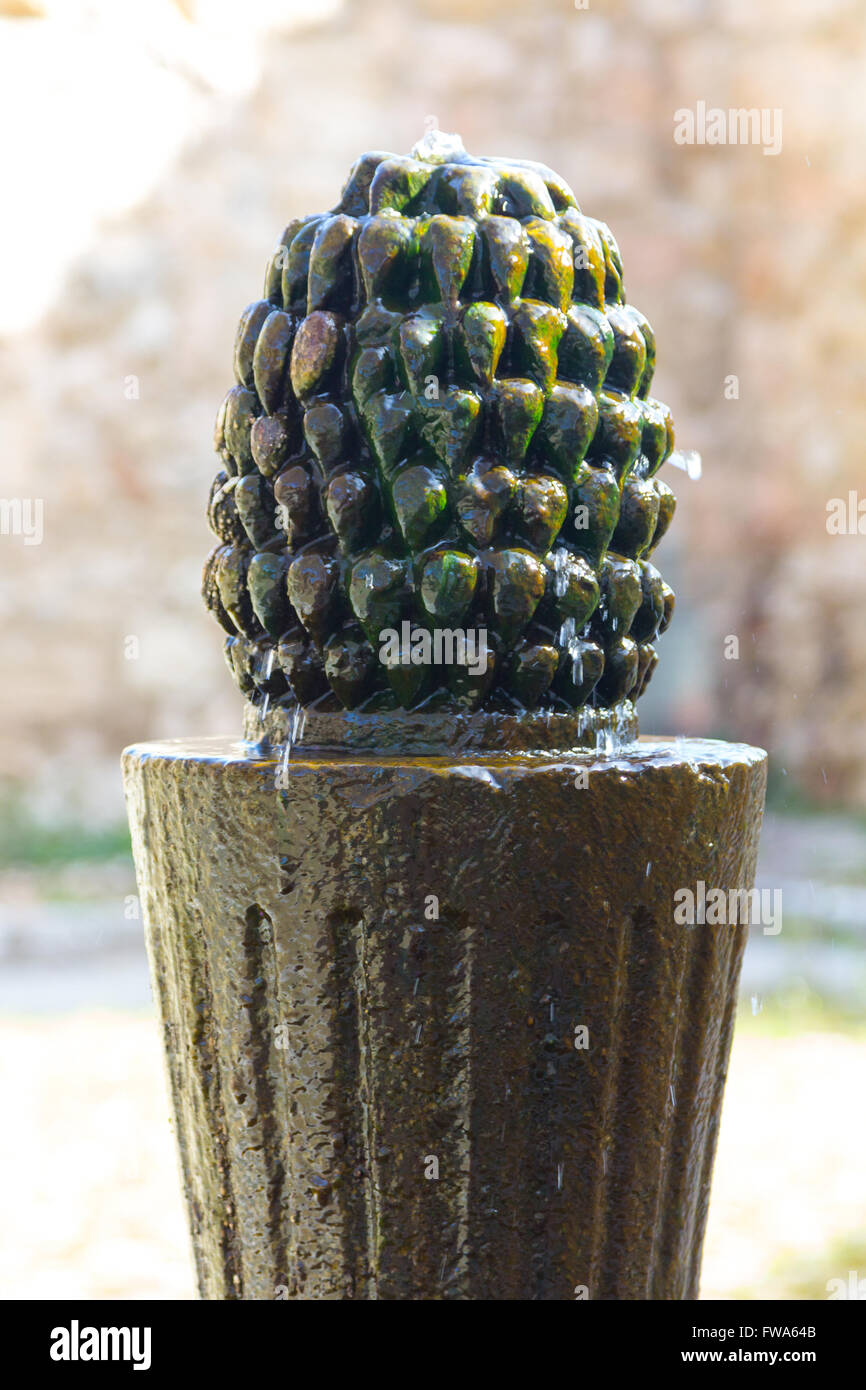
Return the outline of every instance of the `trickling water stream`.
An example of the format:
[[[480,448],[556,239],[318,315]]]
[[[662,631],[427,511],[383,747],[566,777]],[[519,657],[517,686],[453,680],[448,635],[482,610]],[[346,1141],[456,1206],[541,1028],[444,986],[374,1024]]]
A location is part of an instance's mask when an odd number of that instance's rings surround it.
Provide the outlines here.
[[[288,786],[288,773],[293,749],[300,741],[303,736],[306,723],[306,712],[303,706],[297,704],[292,712],[291,719],[287,729],[287,736],[279,761],[279,772],[277,784],[282,790]]]
[[[270,647],[264,657],[262,675],[265,682],[269,681],[272,675],[275,653],[274,648]],[[270,697],[269,692],[265,691],[259,710],[259,722],[263,725],[266,718],[269,706]]]
[[[572,679],[575,686],[579,686],[583,678],[582,661],[582,645],[576,630],[576,620],[572,616],[562,622],[559,633],[559,640],[572,661]]]

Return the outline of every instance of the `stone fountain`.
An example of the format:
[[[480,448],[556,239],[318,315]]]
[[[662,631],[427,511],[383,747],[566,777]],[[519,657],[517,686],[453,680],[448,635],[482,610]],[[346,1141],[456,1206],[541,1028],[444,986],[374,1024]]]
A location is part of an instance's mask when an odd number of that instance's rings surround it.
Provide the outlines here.
[[[681,921],[674,898],[698,882],[737,896],[752,888],[766,776],[763,750],[713,741],[639,738],[634,704],[650,680],[674,598],[652,560],[676,505],[659,471],[675,450],[670,412],[650,394],[656,346],[648,321],[625,300],[620,254],[608,226],[582,214],[568,185],[542,164],[470,157],[457,140],[434,132],[406,158],[375,152],[358,159],[334,211],[289,223],[268,264],[263,295],[243,312],[234,349],[235,380],[216,421],[217,473],[208,513],[219,543],[204,567],[204,599],[225,631],[227,663],[245,698],[244,737],[137,745],[124,753],[124,776],[201,1294],[212,1299],[694,1299],[747,925]]]

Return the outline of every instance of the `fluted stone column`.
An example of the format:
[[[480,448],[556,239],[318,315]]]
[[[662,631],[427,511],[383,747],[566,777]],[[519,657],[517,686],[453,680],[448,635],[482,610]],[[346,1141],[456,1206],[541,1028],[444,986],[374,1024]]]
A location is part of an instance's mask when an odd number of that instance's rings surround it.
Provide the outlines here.
[[[329,756],[296,750],[282,780],[275,761],[229,739],[142,745],[126,750],[124,771],[156,996],[161,1013],[201,1295],[218,1299],[680,1299],[697,1297],[701,1249],[746,926],[677,925],[673,894],[698,882],[728,890],[752,887],[766,776],[762,750],[717,742],[640,740],[617,755]]]

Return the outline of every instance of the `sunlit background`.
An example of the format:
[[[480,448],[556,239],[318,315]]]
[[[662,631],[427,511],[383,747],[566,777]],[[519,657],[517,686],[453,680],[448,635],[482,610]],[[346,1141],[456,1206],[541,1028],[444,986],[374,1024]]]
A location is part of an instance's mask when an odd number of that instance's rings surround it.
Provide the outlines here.
[[[543,160],[569,180],[584,210],[611,223],[623,253],[628,294],[653,322],[660,348],[655,390],[673,409],[680,447],[701,452],[701,479],[665,468],[680,508],[660,556],[679,603],[641,719],[644,730],[742,738],[771,750],[771,784],[758,884],[783,890],[784,930],[749,943],[703,1264],[705,1298],[827,1297],[828,1280],[866,1279],[866,1027],[866,507],[864,478],[866,322],[866,102],[862,99],[866,25],[860,0],[475,0],[305,0],[55,0],[0,0],[3,218],[0,226],[0,353],[2,497],[42,501],[43,537],[0,534],[2,853],[0,1069],[3,1079],[0,1290],[5,1297],[192,1297],[192,1277],[117,766],[122,746],[151,737],[239,731],[240,703],[223,663],[220,634],[199,601],[214,412],[231,380],[231,346],[240,309],[259,294],[266,257],[289,217],[332,206],[353,159],[367,147],[406,152],[430,124],[460,132],[469,150]],[[700,103],[781,111],[782,149],[675,143],[674,112]],[[846,535],[827,530],[834,498],[855,518]]]

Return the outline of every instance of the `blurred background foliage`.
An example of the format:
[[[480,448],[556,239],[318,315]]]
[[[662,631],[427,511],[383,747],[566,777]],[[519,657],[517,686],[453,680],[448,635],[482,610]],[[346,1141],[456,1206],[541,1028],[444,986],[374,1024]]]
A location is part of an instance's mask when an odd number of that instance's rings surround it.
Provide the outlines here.
[[[266,256],[289,218],[333,205],[353,159],[367,147],[407,151],[433,119],[475,151],[544,160],[569,180],[584,211],[610,222],[622,248],[628,293],[653,323],[660,348],[656,392],[673,407],[680,447],[702,453],[702,479],[665,469],[680,506],[660,559],[679,602],[642,715],[643,730],[747,739],[771,750],[771,794],[758,883],[783,890],[784,932],[750,942],[708,1235],[705,1296],[824,1298],[828,1279],[866,1274],[865,1122],[850,1099],[863,1090],[866,902],[866,536],[828,533],[827,504],[864,485],[866,318],[864,18],[861,0],[593,0],[584,8],[568,0],[245,0],[0,0],[0,99],[4,132],[0,288],[3,496],[44,499],[43,544],[0,536],[0,600],[5,656],[0,702],[0,960],[0,1043],[5,1099],[22,1117],[3,1154],[9,1210],[2,1291],[23,1296],[189,1296],[191,1287],[117,768],[120,747],[147,738],[240,730],[240,706],[199,595],[214,412],[231,378],[231,346],[240,309],[259,294]],[[783,151],[674,143],[674,111],[697,104],[782,111]]]

